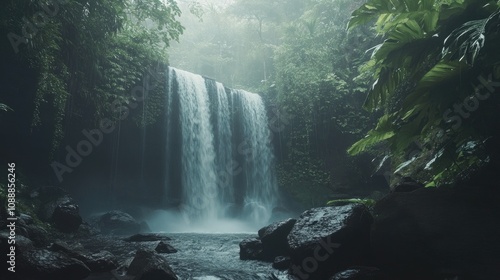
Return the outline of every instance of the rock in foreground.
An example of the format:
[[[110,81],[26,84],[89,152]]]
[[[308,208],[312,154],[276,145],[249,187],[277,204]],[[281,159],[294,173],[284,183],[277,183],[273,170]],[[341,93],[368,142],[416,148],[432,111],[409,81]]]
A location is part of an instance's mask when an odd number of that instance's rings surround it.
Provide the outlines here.
[[[295,219],[289,219],[282,221],[273,223],[265,227],[261,228],[258,232],[258,234],[262,243],[263,247],[264,254],[271,259],[273,259],[278,256],[285,255],[289,255],[289,248],[287,239],[288,235],[292,229],[296,221]]]
[[[82,223],[82,219],[79,213],[79,206],[75,204],[67,203],[65,204],[61,204],[56,207],[52,215],[52,220],[56,228],[62,232],[68,233],[77,231],[79,227]]]
[[[290,274],[299,279],[326,279],[336,272],[354,265],[363,265],[367,260],[370,254],[369,234],[372,217],[367,208],[361,204],[352,204],[344,206],[323,207],[307,210],[297,220],[288,237],[291,261]]]
[[[262,242],[257,238],[248,238],[239,243],[240,251],[240,259],[243,260],[262,260],[264,259]]]
[[[159,253],[166,253],[168,254],[175,253],[178,251],[174,247],[169,244],[165,243],[162,241],[156,246],[155,251]]]
[[[130,264],[127,275],[135,276],[133,280],[178,280],[178,278],[172,270],[167,261],[164,257],[152,251],[138,250],[133,260]]]
[[[43,249],[36,249],[23,254],[23,255],[20,261],[17,273],[25,279],[50,280],[66,280],[70,279],[75,280],[84,279],[89,276],[91,271],[84,263],[76,259],[70,257],[64,254]]]

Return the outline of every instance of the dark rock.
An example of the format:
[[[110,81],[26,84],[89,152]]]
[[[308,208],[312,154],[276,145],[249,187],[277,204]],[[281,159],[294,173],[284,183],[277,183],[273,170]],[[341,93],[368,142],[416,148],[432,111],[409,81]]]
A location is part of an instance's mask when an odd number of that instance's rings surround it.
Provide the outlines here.
[[[240,259],[243,260],[262,260],[264,259],[262,242],[259,239],[255,238],[248,238],[239,243],[240,251]]]
[[[46,222],[50,222],[52,219],[55,209],[60,205],[69,204],[73,204],[74,202],[72,198],[67,195],[63,195],[65,196],[59,197],[44,203],[42,206],[38,216],[42,221]]]
[[[58,241],[53,243],[50,248],[51,251],[62,253],[72,258],[82,261],[93,272],[106,272],[117,268],[117,261],[114,255],[107,251],[100,251],[100,252],[91,254],[82,250],[84,250],[81,244],[76,244],[70,245],[62,241]]]
[[[15,238],[15,242],[16,254],[19,254],[27,252],[33,249],[34,249],[33,242],[24,236],[16,235]],[[0,233],[0,248],[1,252],[7,252],[5,253],[6,255],[9,251],[10,253],[10,247],[14,244],[9,244],[9,240],[13,240],[8,238],[12,235],[9,234],[11,233],[7,231],[3,231],[1,232]],[[2,258],[3,256],[5,254],[2,254]]]
[[[158,254],[153,251],[138,250],[134,258],[130,264],[127,275],[135,276],[134,280],[177,280],[178,278],[172,270],[165,258]]]
[[[288,219],[283,221],[277,222],[262,228],[258,232],[259,236],[263,246],[264,254],[272,257],[273,258],[277,256],[283,255],[287,255],[289,252],[287,237],[294,225],[297,219]]]
[[[59,231],[67,233],[73,232],[77,231],[79,227],[82,223],[82,219],[79,213],[79,209],[78,205],[74,204],[59,204],[55,209],[52,216],[52,220],[55,226]]]
[[[355,268],[351,268],[337,273],[329,279],[332,280],[385,280],[382,277],[381,271],[377,268],[369,267],[357,267]]]
[[[94,272],[99,272],[108,271],[113,269],[117,267],[117,263],[116,259],[114,255],[107,251],[101,251],[97,253],[92,253],[86,252],[82,245],[79,243],[72,244],[70,245],[64,242],[54,242],[50,248],[52,250],[57,252],[61,252],[71,257],[79,260],[83,262]]]
[[[272,262],[275,257],[288,254],[289,249],[287,237],[296,220],[294,219],[287,219],[287,220],[274,223],[258,230],[259,238],[251,238],[243,240],[239,245],[240,247],[240,260],[259,260]]]
[[[307,277],[312,277],[309,279],[325,279],[337,272],[354,265],[362,265],[366,263],[370,255],[369,244],[369,236],[372,219],[371,215],[366,207],[361,204],[349,204],[351,205],[315,208],[305,211],[298,219],[288,236],[288,242],[290,247],[291,267],[289,272],[296,277],[302,278]]]
[[[84,263],[76,259],[70,257],[64,254],[43,249],[35,249],[23,254],[19,260],[17,273],[26,279],[51,280],[83,279],[89,276],[90,270]]]
[[[80,243],[70,245],[63,241],[56,241],[51,245],[49,249],[52,251],[66,254],[70,257],[78,259],[82,261],[84,261],[83,253],[81,252],[83,248]]]
[[[278,256],[274,259],[272,267],[276,269],[283,270],[285,270],[289,268],[291,263],[291,261],[290,257],[286,256]]]
[[[83,237],[87,237],[94,236],[100,233],[100,230],[94,226],[85,221],[83,221],[78,230],[78,236]]]
[[[170,245],[161,241],[157,246],[156,245],[155,251],[159,253],[168,253],[168,254],[172,253],[176,253],[177,251],[177,249],[176,249]]]
[[[398,276],[411,274],[420,275],[418,279],[431,279],[430,275],[437,275],[444,271],[453,271],[455,275],[466,275],[472,279],[496,279],[500,273],[500,226],[497,219],[500,215],[499,197],[480,192],[431,188],[422,188],[409,193],[391,193],[375,205],[374,210],[375,219],[371,232],[371,239],[376,265],[385,272],[389,272]]]
[[[134,234],[139,232],[141,227],[139,223],[130,215],[121,211],[111,211],[102,215],[99,219],[98,224],[100,229],[102,233],[109,234],[117,234],[119,235]]]
[[[85,255],[85,259],[84,263],[90,268],[92,272],[105,272],[110,271],[117,268],[118,266],[116,257],[111,253],[107,251],[99,251],[101,252],[91,254],[89,255]]]
[[[24,236],[28,238],[33,241],[34,245],[37,247],[42,247],[46,246],[50,244],[48,231],[42,227],[34,224],[32,224],[25,227],[24,228],[25,231]]]
[[[171,240],[171,238],[164,234],[160,233],[147,233],[145,234],[136,234],[129,237],[123,239],[124,241],[131,242],[138,242],[157,241],[167,241]]]

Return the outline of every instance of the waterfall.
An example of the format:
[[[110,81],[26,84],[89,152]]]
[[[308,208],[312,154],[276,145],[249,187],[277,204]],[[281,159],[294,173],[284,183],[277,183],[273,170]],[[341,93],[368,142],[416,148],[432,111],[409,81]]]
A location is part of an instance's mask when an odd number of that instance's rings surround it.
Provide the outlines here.
[[[211,219],[216,218],[218,209],[220,208],[217,202],[216,178],[215,173],[215,157],[213,128],[210,122],[210,117],[208,91],[205,85],[205,80],[200,76],[185,71],[171,69],[170,73],[175,75],[179,99],[180,113],[181,137],[182,140],[181,151],[182,158],[180,163],[182,167],[183,210],[187,217],[201,217]]]
[[[169,67],[165,109],[166,113],[166,160],[165,201],[167,207],[175,207],[182,215],[187,223],[211,222],[228,218],[244,220],[257,224],[265,224],[269,218],[277,199],[276,184],[272,168],[273,154],[270,143],[270,135],[264,103],[259,95],[245,91],[228,89],[220,83],[189,72]]]
[[[266,220],[270,218],[270,213],[267,207],[275,204],[276,183],[270,167],[272,164],[273,154],[271,149],[270,136],[265,108],[262,100],[259,95],[241,90],[233,90],[233,94],[237,96],[241,105],[241,122],[243,137],[244,138],[240,145],[239,152],[243,154],[246,174],[244,204],[244,214],[246,218],[256,222],[260,220]]]
[[[216,164],[218,195],[222,204],[222,206],[220,215],[227,216],[228,206],[233,202],[234,193],[232,187],[233,183],[231,171],[232,165],[232,145],[231,141],[232,137],[231,122],[231,117],[228,94],[223,84],[211,80],[207,80],[207,83],[209,90],[212,94],[210,95],[213,106],[212,108],[215,138]]]

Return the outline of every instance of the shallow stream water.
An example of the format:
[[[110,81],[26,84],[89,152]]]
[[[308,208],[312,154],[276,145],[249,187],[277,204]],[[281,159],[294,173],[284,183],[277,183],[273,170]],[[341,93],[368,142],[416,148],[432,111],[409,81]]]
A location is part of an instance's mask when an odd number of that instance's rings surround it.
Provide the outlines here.
[[[179,251],[173,254],[167,254],[166,257],[174,270],[181,279],[204,279],[208,280],[217,279],[240,279],[244,280],[257,279],[273,279],[271,276],[273,272],[277,272],[272,267],[271,263],[257,261],[239,260],[239,243],[245,238],[251,236],[250,234],[227,234],[181,233],[169,234],[173,238],[169,243]]]
[[[239,255],[239,243],[244,239],[249,237],[256,236],[256,234],[246,233],[166,233],[171,239],[168,243],[179,251],[171,254],[162,254],[167,260],[173,270],[178,276],[180,280],[213,280],[224,279],[224,280],[283,279],[284,273],[272,268],[272,264],[267,262],[248,260],[240,260]],[[109,236],[100,236],[100,237],[82,241],[83,246],[88,250],[93,251],[107,250],[113,253],[121,263],[128,259],[132,259],[137,249],[141,248],[153,250],[159,242],[125,242],[121,238]],[[107,273],[104,275],[92,275],[86,280],[109,280],[111,275]],[[124,277],[118,277],[115,273],[115,277],[110,279],[128,279],[124,274]]]

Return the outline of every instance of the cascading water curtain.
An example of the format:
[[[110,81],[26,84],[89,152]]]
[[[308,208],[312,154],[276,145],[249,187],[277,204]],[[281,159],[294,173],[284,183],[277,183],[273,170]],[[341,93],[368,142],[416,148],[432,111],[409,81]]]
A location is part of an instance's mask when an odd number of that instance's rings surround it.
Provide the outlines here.
[[[228,217],[245,219],[257,223],[265,223],[269,219],[272,209],[275,205],[277,195],[275,178],[272,171],[273,157],[270,141],[270,133],[264,103],[259,95],[241,90],[228,90],[220,83],[192,73],[170,67],[168,73],[168,91],[166,95],[166,135],[167,155],[166,186],[167,202],[175,205],[189,222],[209,221]]]
[[[275,204],[277,195],[276,184],[276,180],[272,168],[274,157],[271,147],[271,137],[265,107],[261,97],[257,94],[248,92],[243,90],[233,90],[233,93],[239,97],[241,109],[240,118],[245,148],[239,150],[244,154],[245,178],[245,194],[243,202],[243,214],[245,218],[256,223],[268,220]]]

